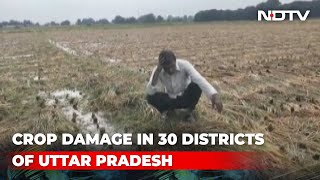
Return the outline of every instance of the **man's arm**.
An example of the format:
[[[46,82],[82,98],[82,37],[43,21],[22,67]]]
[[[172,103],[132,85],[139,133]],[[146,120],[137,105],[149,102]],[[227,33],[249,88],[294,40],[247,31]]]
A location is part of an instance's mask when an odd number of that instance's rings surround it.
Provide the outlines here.
[[[184,61],[184,67],[186,71],[191,78],[191,81],[197,84],[208,98],[209,99],[210,99],[212,103],[212,107],[218,111],[220,114],[221,110],[222,112],[223,106],[217,91],[199,72],[194,68],[192,64],[187,61]]]
[[[148,95],[152,95],[157,92],[159,91],[157,87],[156,86],[160,77],[159,78],[160,74],[160,73],[162,69],[158,66],[154,68],[151,75],[150,79],[147,85],[147,89],[146,91]]]
[[[151,80],[152,78],[151,83],[151,85],[154,86],[157,84],[161,70],[162,70],[162,67],[158,65],[154,71]]]

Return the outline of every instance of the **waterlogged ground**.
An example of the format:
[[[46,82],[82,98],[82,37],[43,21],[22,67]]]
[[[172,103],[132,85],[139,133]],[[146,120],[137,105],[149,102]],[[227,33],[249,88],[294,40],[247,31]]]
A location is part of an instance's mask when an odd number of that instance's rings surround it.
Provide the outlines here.
[[[9,143],[10,137],[14,132],[83,132],[87,133],[138,132],[249,132],[265,134],[265,145],[261,147],[225,147],[232,150],[259,150],[269,152],[273,159],[272,163],[276,166],[299,169],[320,163],[320,88],[320,21],[312,21],[302,22],[264,23],[250,22],[236,22],[146,27],[85,27],[37,29],[2,29],[0,35],[0,137],[2,150],[10,149]],[[197,108],[197,121],[193,123],[185,122],[177,117],[167,122],[161,121],[158,113],[144,101],[144,88],[159,53],[164,48],[172,49],[178,57],[190,60],[195,66],[220,92],[225,106],[224,113],[220,115],[213,111],[207,99],[203,97]],[[209,149],[214,147],[192,147],[195,149]]]

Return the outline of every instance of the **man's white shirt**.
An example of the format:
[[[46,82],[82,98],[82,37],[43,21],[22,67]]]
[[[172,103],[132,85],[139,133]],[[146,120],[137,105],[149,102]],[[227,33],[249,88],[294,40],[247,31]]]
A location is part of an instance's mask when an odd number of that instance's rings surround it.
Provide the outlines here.
[[[174,99],[178,96],[182,95],[183,93],[191,82],[196,83],[201,89],[206,96],[210,99],[212,95],[217,93],[217,90],[193,67],[191,63],[185,60],[180,59],[176,59],[176,67],[177,71],[172,75],[167,74],[162,68],[162,70],[159,75],[158,84],[154,86],[153,87],[151,83],[155,72],[157,68],[157,66],[153,69],[152,74],[148,83],[146,92],[148,95],[152,95],[156,93],[157,92],[164,92],[168,93],[169,97]],[[163,85],[164,89],[160,86]]]

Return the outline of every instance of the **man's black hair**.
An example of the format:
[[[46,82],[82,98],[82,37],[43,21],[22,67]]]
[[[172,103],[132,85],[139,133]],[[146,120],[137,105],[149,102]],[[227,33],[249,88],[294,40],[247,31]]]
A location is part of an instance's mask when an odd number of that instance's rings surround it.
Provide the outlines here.
[[[159,55],[159,62],[164,65],[169,64],[173,61],[176,61],[176,57],[174,53],[170,50],[162,50]]]

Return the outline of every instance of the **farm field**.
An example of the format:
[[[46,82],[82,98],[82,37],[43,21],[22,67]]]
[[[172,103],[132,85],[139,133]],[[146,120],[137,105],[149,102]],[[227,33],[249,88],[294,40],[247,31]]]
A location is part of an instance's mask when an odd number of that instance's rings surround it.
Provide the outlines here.
[[[83,132],[87,133],[142,132],[177,132],[239,132],[264,133],[265,145],[243,147],[233,146],[223,147],[229,150],[266,151],[272,158],[272,165],[277,168],[292,169],[309,169],[320,163],[320,20],[311,20],[306,22],[265,23],[251,22],[225,22],[201,24],[149,26],[145,27],[127,26],[111,27],[107,26],[87,27],[16,29],[0,29],[0,151],[9,151],[15,148],[11,143],[11,137],[15,132],[70,133]],[[220,91],[225,111],[220,115],[213,109],[204,95],[196,108],[197,122],[185,122],[177,117],[165,122],[160,119],[160,115],[146,103],[144,90],[152,69],[156,65],[159,52],[165,48],[173,50],[178,58],[189,60],[204,77]],[[191,146],[189,150],[214,150],[222,147],[203,147]],[[161,147],[160,149],[173,149],[176,147]],[[150,150],[152,147],[142,147],[142,150]]]

